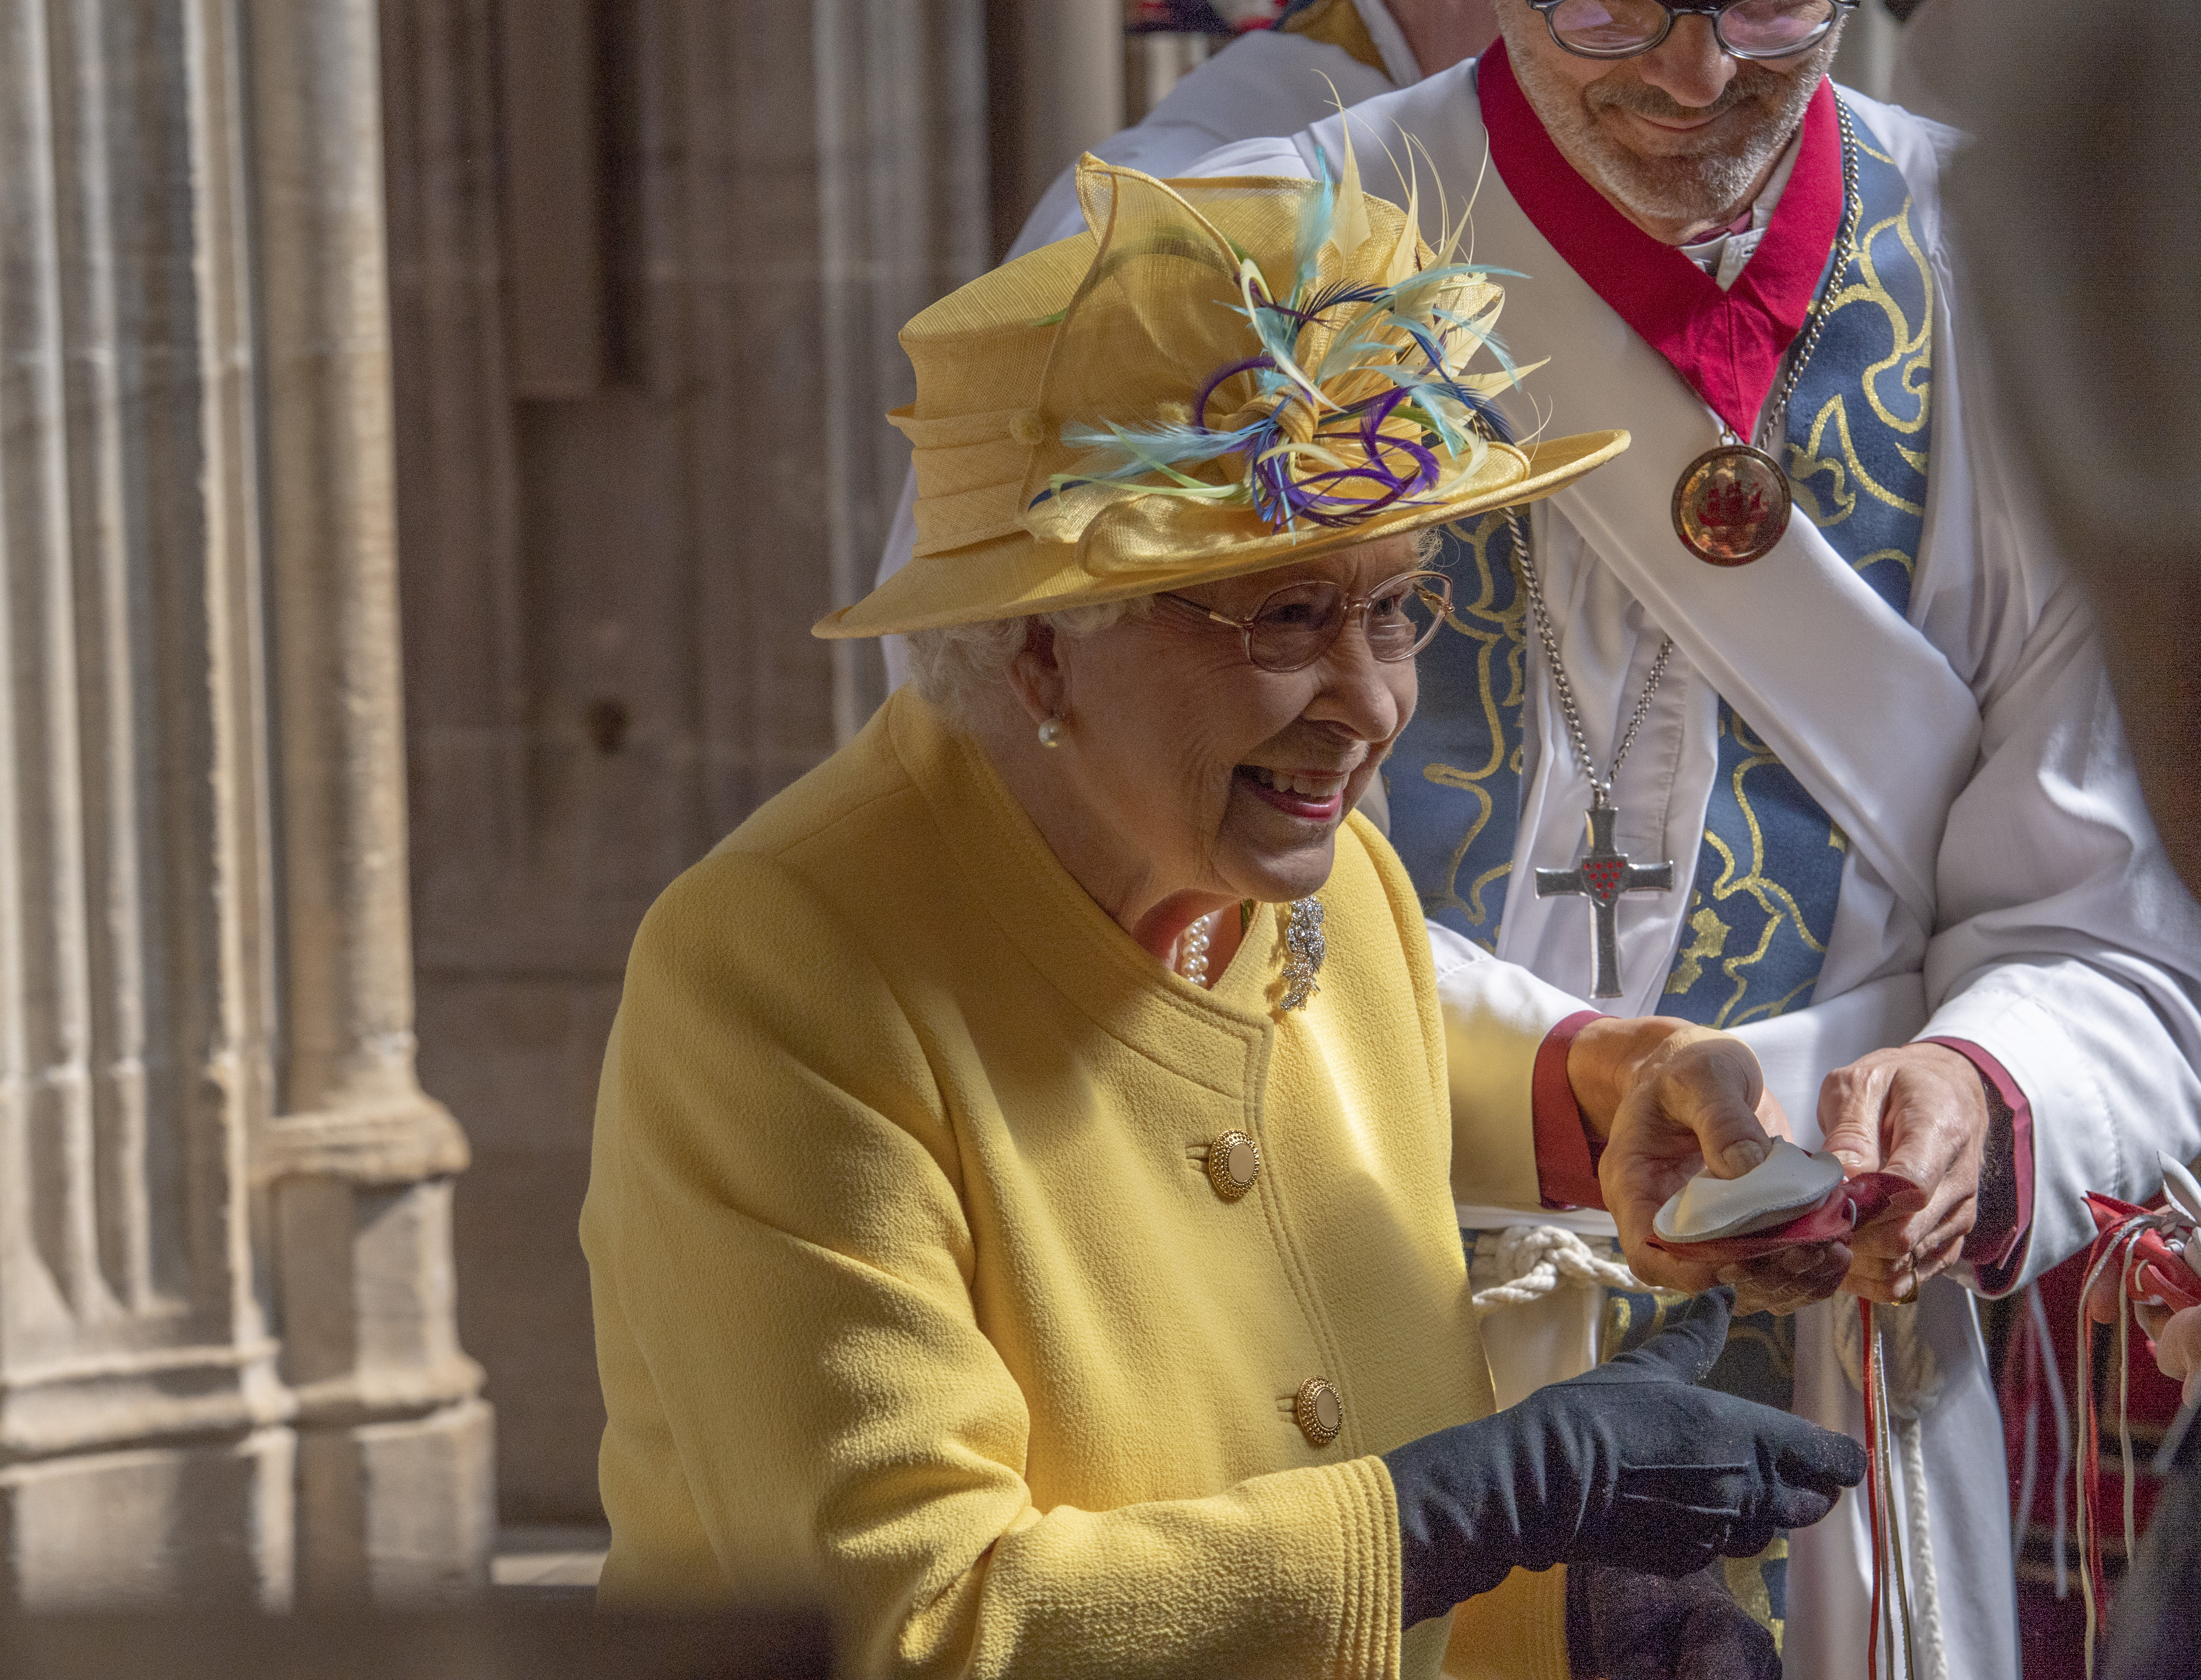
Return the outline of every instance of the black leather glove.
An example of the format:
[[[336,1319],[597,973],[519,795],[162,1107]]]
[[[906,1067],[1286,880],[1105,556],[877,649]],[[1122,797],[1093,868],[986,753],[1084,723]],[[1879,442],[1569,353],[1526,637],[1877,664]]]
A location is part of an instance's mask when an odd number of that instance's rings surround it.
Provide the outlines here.
[[[1570,1566],[1566,1583],[1570,1671],[1579,1680],[1781,1680],[1782,1665],[1774,1635],[1744,1610],[1712,1570],[1673,1579],[1599,1565]]]
[[[1511,1569],[1590,1561],[1674,1578],[1694,1572],[1718,1556],[1752,1556],[1766,1548],[1776,1529],[1808,1527],[1827,1515],[1840,1491],[1863,1479],[1867,1459],[1858,1443],[1772,1408],[1693,1386],[1710,1371],[1723,1346],[1734,1294],[1723,1287],[1700,1297],[1673,1326],[1640,1348],[1571,1380],[1543,1388],[1500,1414],[1426,1436],[1384,1455],[1398,1497],[1404,1552],[1404,1618],[1409,1626],[1496,1586]]]

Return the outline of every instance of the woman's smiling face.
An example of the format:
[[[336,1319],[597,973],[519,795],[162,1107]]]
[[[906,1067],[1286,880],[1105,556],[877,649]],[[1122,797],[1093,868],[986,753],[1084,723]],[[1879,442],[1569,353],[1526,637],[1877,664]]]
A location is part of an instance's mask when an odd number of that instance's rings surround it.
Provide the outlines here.
[[[1061,749],[1046,755],[1089,853],[1082,880],[1097,865],[1111,883],[1095,895],[1118,915],[1178,896],[1283,902],[1315,892],[1329,876],[1338,824],[1360,798],[1416,705],[1414,661],[1382,662],[1372,656],[1363,622],[1350,622],[1324,655],[1298,671],[1272,672],[1249,662],[1239,630],[1193,611],[1163,604],[1090,636],[1054,638],[1051,673],[1060,686],[1045,699],[1065,725]],[[1417,565],[1411,538],[1394,536],[1294,565],[1177,592],[1180,598],[1235,620],[1250,617],[1271,593],[1290,583],[1322,578],[1358,599]]]

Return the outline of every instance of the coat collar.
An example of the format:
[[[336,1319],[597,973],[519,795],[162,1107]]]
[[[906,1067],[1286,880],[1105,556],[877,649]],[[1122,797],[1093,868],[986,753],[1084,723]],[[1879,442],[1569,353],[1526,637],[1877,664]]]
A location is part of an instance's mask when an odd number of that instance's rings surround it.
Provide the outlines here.
[[[975,900],[983,905],[1001,941],[1111,1035],[1185,1076],[1212,1086],[1223,1071],[1213,1053],[1218,1033],[1238,1040],[1249,1053],[1263,1050],[1276,1023],[1273,1003],[1280,987],[1284,906],[1260,906],[1230,966],[1212,991],[1193,986],[1163,967],[1112,919],[1064,868],[975,740],[950,724],[936,708],[904,687],[889,700],[883,717],[895,756],[921,793]]]

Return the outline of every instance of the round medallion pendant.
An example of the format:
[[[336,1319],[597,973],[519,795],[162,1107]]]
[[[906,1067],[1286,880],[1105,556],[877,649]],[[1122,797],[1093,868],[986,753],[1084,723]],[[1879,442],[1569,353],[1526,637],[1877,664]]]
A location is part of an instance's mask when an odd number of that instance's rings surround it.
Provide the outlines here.
[[[1777,460],[1757,448],[1738,443],[1718,446],[1697,458],[1682,474],[1673,495],[1672,517],[1676,534],[1691,552],[1711,565],[1738,567],[1761,558],[1776,546],[1788,526],[1793,501],[1788,482]]]

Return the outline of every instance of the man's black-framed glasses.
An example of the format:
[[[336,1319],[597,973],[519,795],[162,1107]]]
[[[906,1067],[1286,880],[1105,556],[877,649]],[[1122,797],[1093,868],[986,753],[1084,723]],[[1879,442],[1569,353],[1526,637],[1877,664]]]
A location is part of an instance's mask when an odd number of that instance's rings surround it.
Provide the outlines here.
[[[1222,613],[1189,598],[1164,591],[1158,597],[1239,631],[1247,659],[1259,669],[1283,674],[1304,669],[1328,653],[1354,616],[1364,617],[1364,633],[1371,653],[1379,662],[1395,663],[1410,659],[1435,636],[1450,608],[1450,580],[1440,571],[1414,571],[1388,579],[1364,597],[1353,597],[1335,582],[1315,578],[1282,586],[1264,598],[1250,616],[1241,618]]]
[[[1721,48],[1733,57],[1752,60],[1782,58],[1806,50],[1824,38],[1844,12],[1855,9],[1860,0],[1696,0],[1695,4],[1664,0],[1527,0],[1543,16],[1554,43],[1569,52],[1592,58],[1621,59],[1652,50],[1664,40],[1680,15],[1701,15],[1711,20]]]

